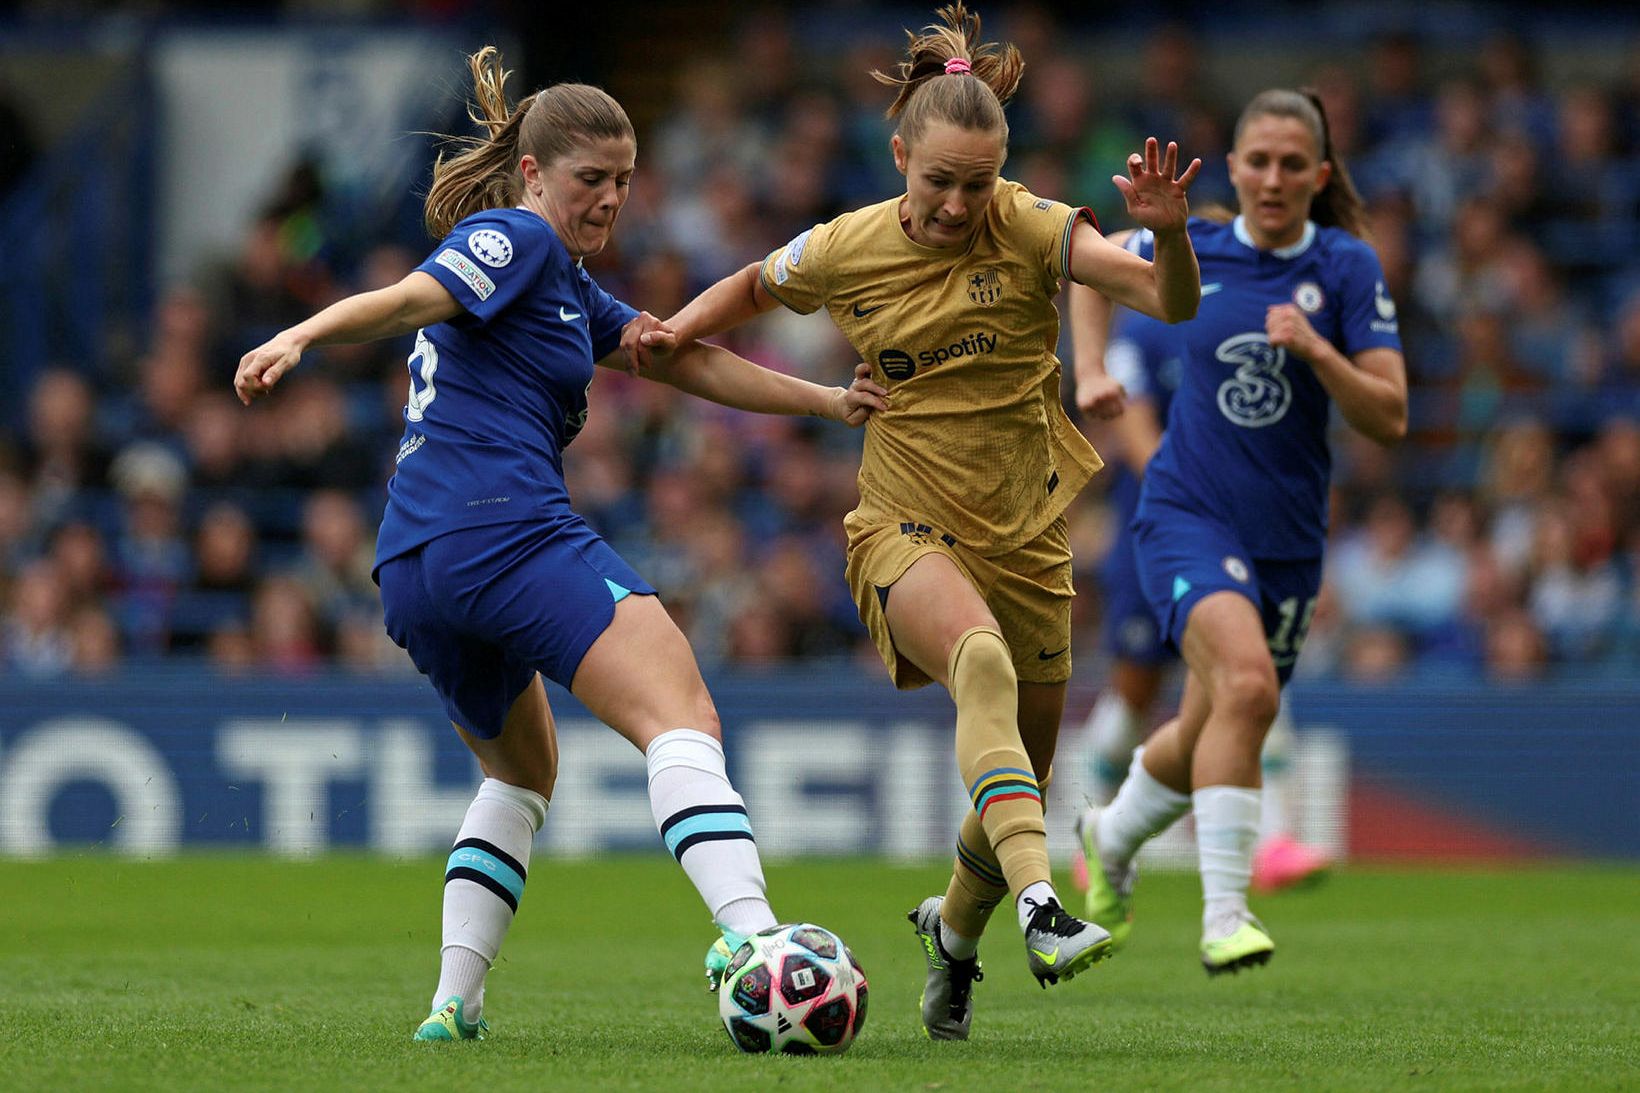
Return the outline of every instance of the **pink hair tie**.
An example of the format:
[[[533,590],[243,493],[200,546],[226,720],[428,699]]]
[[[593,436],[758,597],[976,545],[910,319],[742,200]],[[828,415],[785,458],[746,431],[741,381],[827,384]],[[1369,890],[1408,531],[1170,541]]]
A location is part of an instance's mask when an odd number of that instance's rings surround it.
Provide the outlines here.
[[[954,57],[946,61],[944,67],[945,74],[971,74],[972,70],[970,62],[964,58]]]

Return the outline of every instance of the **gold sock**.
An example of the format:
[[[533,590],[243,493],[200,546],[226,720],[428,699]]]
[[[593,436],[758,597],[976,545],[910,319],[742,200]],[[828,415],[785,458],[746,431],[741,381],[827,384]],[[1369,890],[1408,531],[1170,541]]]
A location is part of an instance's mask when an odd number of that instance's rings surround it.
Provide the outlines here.
[[[956,748],[958,763],[974,809],[1007,887],[1019,893],[1032,883],[1051,881],[1041,792],[1018,730],[1018,683],[1007,646],[998,630],[979,626],[962,634],[953,646],[948,667],[949,689],[957,707]],[[994,878],[983,878],[992,887]]]
[[[977,813],[970,811],[964,816],[957,838],[957,851],[951,879],[942,908],[942,919],[959,936],[977,939],[982,935],[992,913],[1008,893],[1006,881]],[[1052,775],[1051,770],[1037,782],[1045,801]]]

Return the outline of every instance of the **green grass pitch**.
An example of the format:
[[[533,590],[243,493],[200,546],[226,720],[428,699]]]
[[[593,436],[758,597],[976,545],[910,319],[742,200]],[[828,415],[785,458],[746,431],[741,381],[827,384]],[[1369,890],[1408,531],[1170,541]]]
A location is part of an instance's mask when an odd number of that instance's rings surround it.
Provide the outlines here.
[[[1,862],[0,1072],[8,1089],[667,1090],[1128,1090],[1640,1089],[1640,875],[1630,867],[1538,867],[1477,871],[1347,869],[1314,891],[1273,896],[1256,904],[1280,945],[1270,967],[1209,981],[1196,963],[1197,881],[1189,874],[1151,874],[1140,885],[1136,933],[1127,950],[1074,981],[1041,992],[1027,973],[1013,916],[1000,914],[982,951],[987,977],[976,989],[975,1037],[967,1044],[927,1042],[916,1014],[923,965],[904,912],[943,883],[943,868],[840,861],[772,865],[769,882],[777,912],[826,924],[850,941],[871,979],[871,1012],[862,1037],[843,1058],[740,1057],[731,1047],[701,980],[700,959],[711,937],[707,919],[681,872],[660,854],[593,862],[534,861],[524,905],[486,994],[491,1040],[443,1046],[410,1042],[435,982],[441,862],[338,856],[307,862],[203,855],[152,863],[84,855],[37,863]]]

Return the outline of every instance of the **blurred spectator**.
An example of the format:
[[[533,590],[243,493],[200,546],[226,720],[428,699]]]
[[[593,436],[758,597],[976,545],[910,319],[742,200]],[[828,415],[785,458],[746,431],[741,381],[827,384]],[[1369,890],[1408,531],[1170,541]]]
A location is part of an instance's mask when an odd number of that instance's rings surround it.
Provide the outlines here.
[[[245,511],[230,503],[219,502],[206,511],[200,522],[194,540],[195,566],[191,581],[179,593],[172,609],[170,643],[172,650],[202,650],[208,646],[212,634],[225,625],[244,621],[249,615],[250,596],[255,587],[258,561],[256,531]]]
[[[1465,582],[1464,556],[1442,541],[1420,538],[1412,512],[1398,497],[1385,496],[1374,502],[1361,533],[1344,542],[1334,554],[1329,574],[1348,619],[1392,630],[1421,633],[1449,624],[1456,614]]]
[[[161,653],[168,642],[169,616],[176,593],[191,567],[191,554],[182,537],[180,507],[188,483],[182,462],[167,448],[149,441],[129,446],[116,457],[110,474],[122,498],[121,526],[114,548],[116,618],[133,651]]]
[[[357,503],[348,495],[336,490],[320,490],[308,496],[303,517],[303,552],[294,575],[300,581],[323,626],[334,633],[346,618],[361,612],[380,615],[380,596],[372,575],[374,546]]]
[[[1382,684],[1394,682],[1402,675],[1409,661],[1408,643],[1399,631],[1390,626],[1372,626],[1354,630],[1348,637],[1341,667],[1343,677],[1355,683]]]
[[[1545,640],[1528,614],[1518,610],[1508,610],[1494,617],[1487,627],[1485,674],[1491,681],[1505,683],[1524,683],[1542,679],[1547,672],[1548,662]]]
[[[71,669],[74,675],[89,677],[110,675],[120,667],[122,656],[121,643],[117,627],[107,612],[97,607],[87,606],[75,611],[69,623],[69,634],[71,653]]]
[[[51,369],[40,374],[29,396],[28,435],[21,448],[23,474],[32,482],[37,521],[46,526],[62,515],[75,500],[108,485],[109,456],[95,425],[95,397],[90,384],[80,374],[64,369]]]
[[[254,593],[249,630],[252,660],[258,671],[285,676],[311,674],[319,668],[322,656],[321,640],[313,604],[304,586],[293,577],[274,576],[264,581]],[[213,654],[220,663],[226,658],[231,665],[241,650],[236,648],[230,653],[213,647]],[[220,633],[233,633],[232,628],[225,628]]]
[[[67,590],[55,564],[41,558],[25,565],[13,581],[7,610],[0,622],[0,654],[7,669],[28,676],[53,676],[67,672],[73,660],[73,644],[68,625],[68,603]]]

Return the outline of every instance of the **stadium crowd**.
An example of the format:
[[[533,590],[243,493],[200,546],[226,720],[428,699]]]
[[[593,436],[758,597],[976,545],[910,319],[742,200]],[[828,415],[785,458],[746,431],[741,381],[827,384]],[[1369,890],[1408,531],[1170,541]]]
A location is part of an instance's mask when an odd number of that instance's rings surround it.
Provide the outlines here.
[[[1300,672],[1369,682],[1431,676],[1521,681],[1557,674],[1628,674],[1640,666],[1640,46],[1624,83],[1546,83],[1532,43],[1498,32],[1457,69],[1432,63],[1412,37],[1387,35],[1349,62],[1327,60],[1309,73],[1364,197],[1401,324],[1411,382],[1411,435],[1393,451],[1339,431],[1329,573]],[[0,669],[39,676],[92,675],[177,654],[200,655],[228,672],[414,671],[385,635],[369,566],[402,421],[409,343],[315,352],[269,406],[239,407],[229,385],[243,351],[338,296],[401,279],[431,244],[410,234],[357,254],[339,243],[319,172],[298,164],[230,256],[202,256],[197,278],[163,292],[144,350],[111,375],[64,362],[36,377],[21,432],[0,436]],[[596,378],[587,426],[566,453],[566,475],[578,507],[659,590],[708,669],[873,655],[842,578],[842,515],[854,505],[859,434],[823,423],[737,414],[617,372]],[[706,285],[837,212],[897,193],[882,112],[891,95],[866,74],[893,60],[875,44],[827,49],[802,44],[785,16],[754,16],[722,51],[683,62],[668,113],[640,135],[639,172],[614,245],[594,273],[613,294],[664,317]],[[1206,163],[1192,203],[1231,200],[1223,159],[1238,98],[1213,87],[1198,40],[1176,27],[1150,35],[1133,86],[1104,79],[1041,14],[997,22],[1028,58],[1005,174],[1043,195],[1091,204],[1108,231],[1124,226],[1111,175],[1148,134],[1175,140]],[[743,355],[820,382],[841,383],[856,359],[828,322],[778,311],[725,339]],[[1098,481],[1072,509],[1081,678],[1096,679],[1097,569],[1111,528]]]

